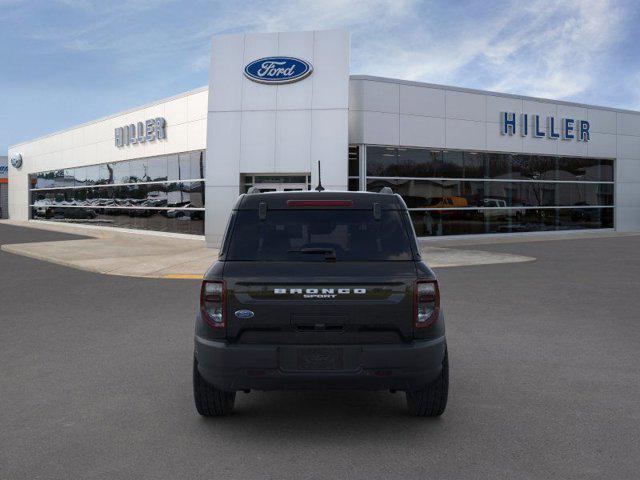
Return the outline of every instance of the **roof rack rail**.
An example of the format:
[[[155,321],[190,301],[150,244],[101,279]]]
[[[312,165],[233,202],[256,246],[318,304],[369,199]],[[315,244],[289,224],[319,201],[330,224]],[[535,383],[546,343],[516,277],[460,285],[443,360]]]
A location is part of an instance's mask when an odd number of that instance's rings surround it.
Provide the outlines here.
[[[258,187],[254,186],[253,186],[248,189],[247,194],[256,194],[261,193]]]
[[[386,186],[384,188],[383,186],[379,192],[379,193],[384,194],[393,194],[393,190],[390,187]]]

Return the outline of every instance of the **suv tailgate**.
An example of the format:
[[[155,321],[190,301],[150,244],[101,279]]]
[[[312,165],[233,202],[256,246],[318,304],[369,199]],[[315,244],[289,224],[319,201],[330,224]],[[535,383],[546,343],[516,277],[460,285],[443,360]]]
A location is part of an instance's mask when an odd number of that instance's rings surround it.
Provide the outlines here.
[[[368,343],[398,343],[411,340],[413,333],[413,291],[416,273],[413,261],[355,262],[255,262],[232,261],[225,264],[224,275],[227,291],[227,337],[231,342],[273,344],[345,344]]]

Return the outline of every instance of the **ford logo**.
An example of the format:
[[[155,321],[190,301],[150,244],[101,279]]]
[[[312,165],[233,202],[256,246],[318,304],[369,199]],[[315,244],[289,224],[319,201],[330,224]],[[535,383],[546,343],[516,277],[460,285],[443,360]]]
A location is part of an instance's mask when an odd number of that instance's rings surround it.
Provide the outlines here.
[[[244,72],[246,77],[255,82],[269,84],[284,84],[298,81],[304,79],[312,73],[313,67],[306,61],[292,57],[276,56],[258,59],[246,65]]]
[[[11,156],[11,157],[10,161],[12,166],[17,169],[21,168],[23,162],[21,154],[17,153],[16,153]]]
[[[254,312],[250,310],[239,310],[235,312],[235,316],[238,318],[242,319],[246,319],[254,317]]]

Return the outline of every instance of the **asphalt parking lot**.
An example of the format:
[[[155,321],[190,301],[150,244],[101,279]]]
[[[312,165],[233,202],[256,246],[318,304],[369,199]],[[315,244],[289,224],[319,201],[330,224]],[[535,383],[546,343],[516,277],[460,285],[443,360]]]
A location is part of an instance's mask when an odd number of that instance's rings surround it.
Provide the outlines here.
[[[640,470],[640,236],[477,246],[482,250],[533,256],[536,262],[445,268],[438,271],[446,311],[451,370],[450,401],[446,412],[440,419],[416,419],[406,414],[403,394],[356,392],[283,392],[239,394],[235,415],[225,419],[203,419],[194,412],[191,388],[192,333],[199,281],[142,279],[95,274],[0,252],[0,479],[68,478],[97,479],[163,478],[388,479],[638,479]],[[0,243],[57,240],[75,236],[1,225]]]

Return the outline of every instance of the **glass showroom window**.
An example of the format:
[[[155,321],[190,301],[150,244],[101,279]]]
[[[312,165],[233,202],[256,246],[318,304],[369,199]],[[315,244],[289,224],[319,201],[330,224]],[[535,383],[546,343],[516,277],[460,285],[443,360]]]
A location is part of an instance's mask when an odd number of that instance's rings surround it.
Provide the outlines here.
[[[614,160],[601,159],[520,154],[366,146],[366,187],[368,191],[377,191],[386,186],[403,197],[408,207],[418,235],[427,236],[484,233],[500,233],[574,229],[612,228],[614,204]],[[355,169],[350,169],[350,190],[356,190]]]
[[[204,186],[205,164],[204,150],[184,153],[35,173],[30,176],[32,218],[46,220],[164,231],[202,235],[204,231],[204,214],[205,190]]]

